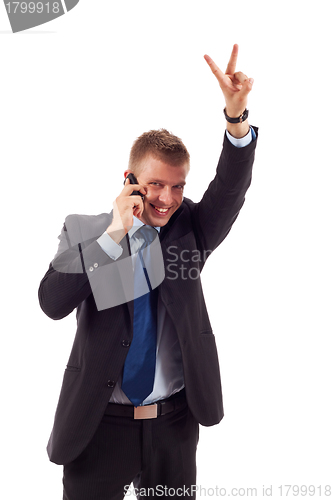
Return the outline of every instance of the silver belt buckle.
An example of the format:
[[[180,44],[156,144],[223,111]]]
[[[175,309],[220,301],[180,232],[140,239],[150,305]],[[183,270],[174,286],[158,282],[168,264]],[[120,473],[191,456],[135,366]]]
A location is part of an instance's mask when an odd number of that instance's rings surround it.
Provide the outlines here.
[[[136,407],[134,407],[134,419],[146,419],[157,418],[157,404],[152,404],[154,405],[148,405]]]

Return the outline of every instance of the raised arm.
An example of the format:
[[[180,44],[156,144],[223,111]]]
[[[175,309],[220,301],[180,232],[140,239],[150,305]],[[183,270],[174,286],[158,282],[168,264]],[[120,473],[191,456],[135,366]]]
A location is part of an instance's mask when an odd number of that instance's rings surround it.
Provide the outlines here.
[[[236,66],[238,54],[238,46],[236,43],[233,47],[230,59],[224,74],[220,69],[210,57],[211,56],[205,55],[204,57],[212,72],[215,76],[222,90],[225,100],[226,106],[225,111],[230,118],[237,118],[242,115],[247,105],[248,95],[252,89],[253,83],[253,79],[247,77],[243,72],[236,72]],[[247,119],[241,123],[234,124],[227,122],[227,129],[230,134],[235,137],[238,138],[244,137],[249,131],[249,126]]]
[[[218,165],[216,174],[205,193],[201,201],[194,208],[194,218],[198,241],[202,249],[214,250],[228,234],[239,213],[245,199],[246,192],[251,183],[252,169],[256,144],[257,128],[253,127],[254,134],[245,147],[236,147],[225,137],[222,153]],[[236,72],[236,64],[238,52],[238,46],[234,45],[230,59],[225,73],[221,71],[210,57],[206,55],[205,59],[220,84],[226,103],[226,114],[231,118],[237,118],[241,116],[246,108],[248,95],[252,88],[253,80],[240,72]],[[234,124],[227,122],[227,129],[230,134],[238,139],[247,135],[249,131],[248,119]]]

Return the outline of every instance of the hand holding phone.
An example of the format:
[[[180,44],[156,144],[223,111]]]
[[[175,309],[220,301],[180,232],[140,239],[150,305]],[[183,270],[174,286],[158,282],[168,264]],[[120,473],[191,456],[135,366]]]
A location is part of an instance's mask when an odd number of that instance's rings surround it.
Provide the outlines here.
[[[125,187],[113,203],[113,218],[112,222],[106,231],[109,235],[116,243],[120,242],[133,225],[133,216],[140,218],[144,210],[144,206],[143,202],[144,198],[144,194],[140,191],[129,188],[129,184],[139,184],[133,173],[129,173],[124,181]],[[144,191],[144,187],[140,189]]]
[[[131,185],[132,184],[138,184],[138,182],[136,178],[133,173],[129,173],[126,178],[124,182],[125,185],[126,179],[129,179]],[[139,191],[133,191],[131,195],[140,195],[143,201],[144,198],[144,195]]]

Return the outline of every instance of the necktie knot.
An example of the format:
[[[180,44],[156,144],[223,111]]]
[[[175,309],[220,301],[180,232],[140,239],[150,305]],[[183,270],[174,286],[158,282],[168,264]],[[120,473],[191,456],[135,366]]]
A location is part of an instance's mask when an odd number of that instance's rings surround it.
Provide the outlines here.
[[[141,250],[142,250],[152,244],[155,239],[158,235],[157,230],[150,226],[144,225],[137,230],[133,235],[131,239],[131,249],[132,253],[136,253]]]
[[[152,243],[156,237],[157,237],[158,233],[156,229],[152,227],[147,225],[144,225],[138,229],[134,234],[133,236],[134,238],[142,240],[147,243]]]

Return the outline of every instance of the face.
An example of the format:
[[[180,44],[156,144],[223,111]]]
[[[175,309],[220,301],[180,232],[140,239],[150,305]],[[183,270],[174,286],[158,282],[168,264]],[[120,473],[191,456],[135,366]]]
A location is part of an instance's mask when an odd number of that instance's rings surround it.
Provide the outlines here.
[[[161,227],[167,224],[170,218],[181,205],[183,198],[183,193],[185,181],[189,168],[187,163],[181,166],[172,166],[149,155],[143,162],[141,166],[140,172],[137,177],[138,183],[146,189],[146,194],[144,198],[144,211],[140,220],[145,224],[157,227]]]

